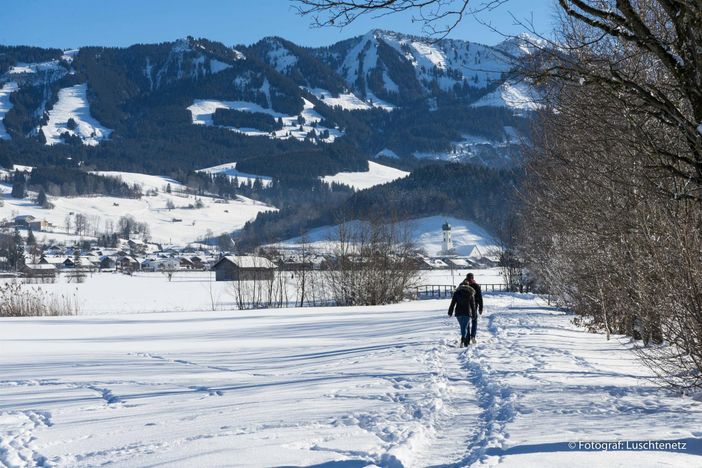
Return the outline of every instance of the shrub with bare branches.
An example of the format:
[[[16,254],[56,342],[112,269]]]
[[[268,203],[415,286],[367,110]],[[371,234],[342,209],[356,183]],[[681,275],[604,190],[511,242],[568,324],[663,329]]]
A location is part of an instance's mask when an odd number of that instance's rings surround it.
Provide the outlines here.
[[[47,293],[39,287],[29,287],[18,282],[8,282],[0,287],[0,317],[25,317],[48,316],[78,315],[80,310],[77,300],[74,296],[61,294],[59,295]]]

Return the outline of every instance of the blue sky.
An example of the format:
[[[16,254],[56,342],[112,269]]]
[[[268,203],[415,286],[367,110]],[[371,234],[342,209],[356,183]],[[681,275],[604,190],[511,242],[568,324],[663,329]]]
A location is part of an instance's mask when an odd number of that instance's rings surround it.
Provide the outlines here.
[[[380,28],[421,35],[421,25],[411,23],[411,14],[398,14],[376,19],[368,16],[345,28],[310,28],[310,18],[298,16],[288,0],[10,0],[3,5],[1,16],[0,44],[11,45],[19,44],[65,48],[89,45],[112,46],[127,46],[138,42],[147,43],[168,41],[189,35],[220,41],[228,45],[250,44],[265,36],[278,35],[304,46],[327,45],[342,39],[362,34],[374,28]],[[490,23],[502,33],[511,34],[522,32],[523,28],[514,25],[513,15],[521,20],[533,20],[537,30],[547,35],[553,21],[553,0],[511,0],[496,10],[481,15],[482,20]],[[449,37],[490,44],[494,44],[502,40],[501,36],[472,18],[466,18]],[[486,0],[472,0],[476,6]]]

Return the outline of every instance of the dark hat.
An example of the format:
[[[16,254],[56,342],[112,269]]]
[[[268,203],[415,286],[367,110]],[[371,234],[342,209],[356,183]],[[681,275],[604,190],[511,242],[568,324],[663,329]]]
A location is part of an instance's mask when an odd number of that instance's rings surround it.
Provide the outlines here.
[[[474,277],[473,273],[468,273],[466,276],[466,278],[470,278],[470,279],[474,278]]]

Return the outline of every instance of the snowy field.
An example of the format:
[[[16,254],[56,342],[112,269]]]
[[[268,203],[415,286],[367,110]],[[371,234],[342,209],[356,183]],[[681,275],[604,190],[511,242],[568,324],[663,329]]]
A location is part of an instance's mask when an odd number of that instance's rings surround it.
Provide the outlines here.
[[[330,183],[334,182],[348,185],[357,190],[367,189],[376,185],[387,183],[409,175],[409,172],[404,171],[377,163],[372,161],[368,161],[369,170],[364,172],[342,172],[329,176],[325,176],[321,178],[325,182]],[[264,186],[270,185],[272,179],[271,177],[252,174],[238,171],[236,168],[237,162],[232,162],[219,165],[199,170],[201,172],[212,174],[223,174],[228,176],[232,179],[237,178],[239,183],[248,182],[252,183],[258,178]]]
[[[494,91],[484,96],[470,106],[473,107],[484,107],[488,106],[497,107],[504,107],[518,110],[537,111],[545,106],[539,102],[544,100],[533,87],[523,81],[513,83],[506,81]]]
[[[331,107],[338,107],[344,110],[367,110],[372,109],[372,106],[361,99],[352,93],[339,93],[336,98],[331,92],[321,88],[303,88],[325,103],[327,105]]]
[[[328,183],[334,182],[348,185],[357,190],[363,190],[378,185],[388,183],[401,178],[408,176],[409,172],[404,171],[391,167],[382,165],[372,161],[368,161],[369,170],[364,172],[341,172],[331,176],[325,176],[321,179]]]
[[[0,466],[274,466],[383,467],[438,466],[591,467],[596,466],[699,467],[702,459],[702,402],[657,387],[620,338],[586,333],[570,324],[570,317],[530,295],[497,295],[487,297],[476,345],[466,351],[455,347],[457,323],[446,316],[448,300],[422,301],[379,307],[288,309],[233,312],[195,312],[0,320]],[[680,442],[680,447],[636,452],[585,450],[587,442],[648,441]]]
[[[400,222],[399,228],[400,233],[406,229],[418,249],[423,250],[428,256],[437,256],[441,255],[443,237],[442,226],[446,221],[451,225],[452,241],[456,255],[478,258],[484,256],[489,257],[494,256],[499,249],[497,242],[485,229],[473,222],[452,217],[439,215]],[[306,240],[313,248],[324,251],[333,250],[338,243],[339,231],[339,226],[323,226],[309,231],[306,236]],[[301,247],[302,237],[297,237],[273,245],[277,247],[292,249]],[[358,229],[358,221],[348,223],[350,231]]]
[[[185,271],[175,273],[171,281],[162,273],[138,272],[131,276],[120,273],[105,272],[88,274],[82,283],[77,283],[68,275],[60,274],[55,283],[25,285],[26,289],[39,287],[44,295],[57,298],[61,296],[69,298],[78,306],[81,315],[129,314],[148,312],[160,312],[216,310],[231,310],[236,308],[233,285],[229,282],[216,282],[212,271]],[[453,274],[448,270],[432,270],[421,272],[420,285],[456,285],[463,279],[468,270],[454,270]],[[483,284],[504,284],[503,279],[498,268],[474,270],[477,281]],[[284,278],[290,300],[294,302],[296,295],[296,283],[290,272],[283,272]],[[0,280],[1,284],[12,280]]]
[[[140,185],[145,195],[139,199],[129,199],[104,196],[60,197],[49,197],[51,203],[55,205],[53,209],[43,209],[28,199],[15,199],[10,194],[12,186],[0,183],[0,200],[4,201],[0,209],[0,219],[12,219],[16,216],[31,215],[38,220],[46,220],[54,225],[53,232],[34,232],[37,240],[67,241],[81,239],[72,231],[66,232],[66,218],[71,218],[71,225],[75,226],[75,215],[80,213],[86,216],[91,227],[82,237],[93,238],[95,232],[103,232],[111,221],[115,230],[120,216],[132,215],[137,221],[149,224],[152,241],[185,245],[209,234],[218,235],[242,228],[247,221],[254,219],[259,212],[275,210],[275,208],[260,202],[242,196],[226,201],[205,196],[198,197],[178,192],[186,188],[175,180],[160,176],[114,171],[104,171],[97,174],[118,178],[131,185]],[[199,199],[202,203],[202,208],[193,208]],[[151,190],[156,191],[155,195],[147,196],[145,192]],[[167,184],[171,185],[172,193],[166,193]],[[170,201],[174,209],[167,209]]]
[[[213,175],[222,174],[227,176],[232,180],[236,178],[240,184],[245,183],[254,183],[257,178],[263,186],[267,186],[271,185],[272,177],[259,175],[242,172],[236,169],[237,162],[231,162],[199,170],[197,171]]]
[[[242,112],[259,113],[267,114],[276,119],[280,119],[283,125],[282,129],[269,132],[254,128],[240,128],[229,126],[219,126],[250,136],[264,136],[276,139],[283,139],[294,138],[303,141],[311,131],[315,131],[318,135],[325,131],[330,135],[324,140],[330,143],[344,134],[336,128],[328,128],[317,125],[325,119],[315,109],[313,103],[303,98],[304,103],[302,113],[293,116],[280,113],[268,108],[263,107],[258,104],[246,101],[224,101],[209,99],[199,99],[194,101],[192,105],[186,108],[191,112],[193,124],[209,126],[214,126],[213,117],[217,109],[228,109]],[[298,120],[301,116],[305,124],[300,124]]]

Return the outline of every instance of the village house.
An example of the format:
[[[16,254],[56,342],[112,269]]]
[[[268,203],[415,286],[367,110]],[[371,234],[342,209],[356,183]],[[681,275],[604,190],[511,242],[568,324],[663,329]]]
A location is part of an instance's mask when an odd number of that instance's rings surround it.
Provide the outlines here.
[[[25,228],[29,227],[29,224],[35,220],[35,217],[31,215],[21,215],[14,218],[14,222],[15,226],[19,227],[23,227]]]
[[[42,255],[38,263],[41,264],[48,264],[52,265],[56,268],[64,268],[64,263],[68,257],[64,256]]]
[[[477,266],[476,263],[466,258],[453,257],[443,259],[444,263],[448,265],[449,268],[458,269],[473,268]]]
[[[274,278],[276,267],[271,261],[263,257],[255,256],[225,256],[213,265],[212,269],[216,274],[216,281],[238,281],[261,280],[271,280]]]
[[[44,220],[33,220],[29,222],[28,221],[28,226],[32,231],[37,232],[46,231],[52,226],[47,220],[43,219]]]
[[[116,268],[116,262],[114,258],[105,255],[100,258],[99,268],[102,270],[111,270]]]
[[[202,257],[196,256],[191,256],[190,259],[189,259],[195,269],[201,269],[199,270],[205,269],[206,265]]]
[[[128,241],[128,245],[131,252],[138,255],[142,255],[146,253],[148,247],[146,243],[142,241],[138,240],[129,239]]]
[[[181,269],[179,259],[175,258],[158,258],[150,257],[141,262],[141,269],[144,271],[148,271],[152,272],[159,271],[175,271]]]
[[[126,255],[124,255],[117,260],[116,264],[118,269],[124,272],[130,273],[136,271],[140,269],[140,262],[133,257]]]
[[[44,254],[51,255],[60,255],[64,254],[64,249],[61,247],[56,245],[52,245],[44,249]]]
[[[22,271],[27,278],[51,279],[55,278],[57,270],[55,265],[46,263],[29,263],[22,266]]]

